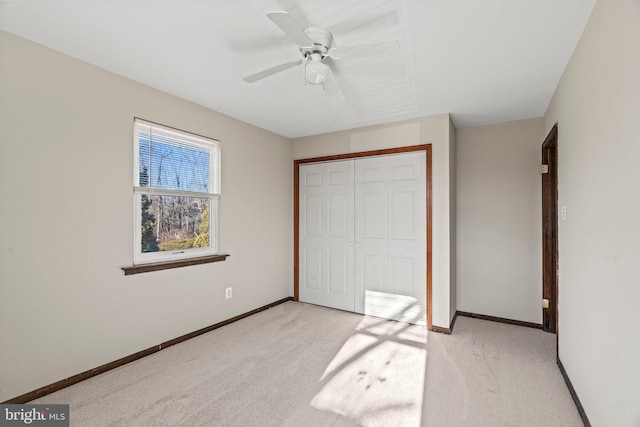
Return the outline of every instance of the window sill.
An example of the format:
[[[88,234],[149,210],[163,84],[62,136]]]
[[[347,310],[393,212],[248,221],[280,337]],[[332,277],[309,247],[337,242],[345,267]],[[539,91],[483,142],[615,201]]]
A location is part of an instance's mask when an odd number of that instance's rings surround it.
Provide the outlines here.
[[[121,267],[125,275],[129,275],[149,272],[182,267],[223,261],[230,255],[226,254],[220,254],[188,259],[145,264],[133,265],[135,266]]]

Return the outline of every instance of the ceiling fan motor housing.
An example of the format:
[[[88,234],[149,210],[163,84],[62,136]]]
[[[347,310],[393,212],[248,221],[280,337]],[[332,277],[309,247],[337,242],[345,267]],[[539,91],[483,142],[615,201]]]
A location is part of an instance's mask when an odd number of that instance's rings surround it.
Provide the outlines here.
[[[319,53],[323,58],[329,54],[333,38],[332,33],[325,29],[317,27],[307,27],[304,31],[313,42],[313,46],[308,47],[306,46],[299,48],[304,57],[314,53]]]

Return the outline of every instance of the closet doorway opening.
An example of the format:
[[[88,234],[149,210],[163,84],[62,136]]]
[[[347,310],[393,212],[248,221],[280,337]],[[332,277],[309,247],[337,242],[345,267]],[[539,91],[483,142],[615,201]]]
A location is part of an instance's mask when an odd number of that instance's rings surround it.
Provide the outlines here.
[[[432,194],[431,144],[294,160],[294,300],[312,303],[359,313],[424,325],[432,330]]]

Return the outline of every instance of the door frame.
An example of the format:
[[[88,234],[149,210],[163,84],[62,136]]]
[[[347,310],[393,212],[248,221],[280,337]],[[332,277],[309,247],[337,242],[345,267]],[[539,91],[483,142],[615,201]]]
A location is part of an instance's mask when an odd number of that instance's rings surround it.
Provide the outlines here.
[[[417,145],[392,148],[334,155],[294,160],[294,297],[294,301],[299,301],[299,179],[299,168],[301,164],[353,159],[365,157],[388,155],[420,151],[426,151],[426,217],[426,281],[425,285],[426,289],[426,322],[428,330],[432,330],[432,144]]]
[[[558,333],[558,284],[559,280],[558,273],[558,164],[557,157],[558,131],[556,123],[551,130],[542,145],[542,165],[548,165],[548,172],[542,174],[542,275],[543,299],[549,300],[549,308],[542,308],[543,328],[546,332]]]

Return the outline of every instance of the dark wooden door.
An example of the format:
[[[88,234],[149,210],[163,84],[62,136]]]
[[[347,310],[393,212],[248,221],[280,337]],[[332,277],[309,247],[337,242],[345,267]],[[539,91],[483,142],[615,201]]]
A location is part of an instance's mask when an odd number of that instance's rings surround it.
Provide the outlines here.
[[[548,307],[543,309],[543,327],[546,332],[557,333],[558,280],[558,200],[557,141],[558,131],[556,123],[542,145],[542,164],[548,166],[548,171],[542,174],[542,218],[543,240],[543,299],[548,300]]]

